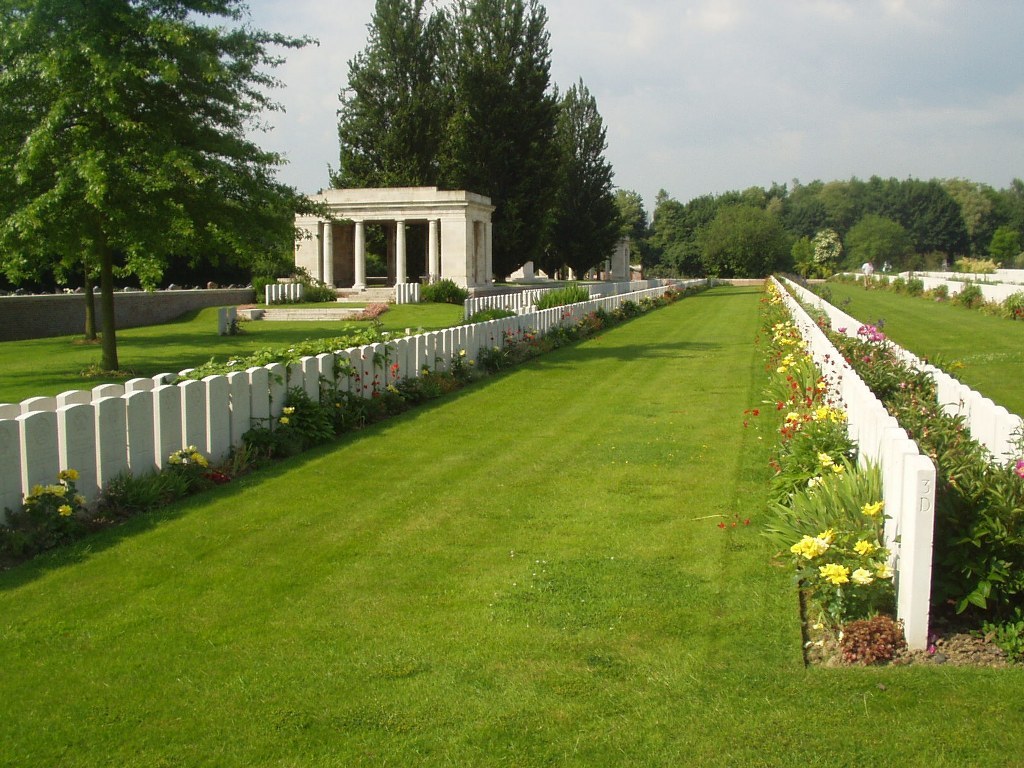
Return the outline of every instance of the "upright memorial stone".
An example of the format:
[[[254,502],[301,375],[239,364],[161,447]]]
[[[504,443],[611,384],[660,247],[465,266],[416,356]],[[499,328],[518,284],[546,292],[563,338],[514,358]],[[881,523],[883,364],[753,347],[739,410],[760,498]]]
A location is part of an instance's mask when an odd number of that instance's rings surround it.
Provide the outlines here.
[[[320,386],[319,381],[320,369],[318,359],[314,356],[306,356],[301,358],[300,362],[303,373],[304,389],[307,396],[315,403],[319,403],[320,399]]]
[[[23,493],[28,494],[34,486],[52,484],[56,482],[59,469],[59,457],[56,412],[52,411],[31,411],[18,416],[16,420],[19,425],[19,444],[21,459],[21,483]]]
[[[205,432],[203,444],[206,453],[211,462],[220,462],[227,458],[231,448],[231,426],[230,393],[228,379],[222,375],[212,375],[203,378],[202,383],[205,387]]]
[[[196,446],[201,452],[206,442],[206,387],[202,382],[194,380],[188,380],[179,385],[182,400],[181,447]]]
[[[274,420],[281,416],[287,396],[287,369],[282,363],[274,363],[264,366],[268,373],[268,382],[270,402],[270,419]]]
[[[69,405],[57,409],[58,447],[58,461],[61,469],[72,469],[78,472],[77,489],[90,503],[98,497],[97,464],[96,413],[91,403]]]
[[[182,403],[181,392],[177,386],[162,384],[153,389],[154,453],[154,460],[158,469],[166,468],[170,455],[183,447],[182,442]]]
[[[23,498],[22,490],[20,438],[19,423],[13,419],[1,419],[0,424],[0,523],[5,519],[5,509],[19,509]]]
[[[265,367],[253,367],[246,370],[250,389],[250,419],[255,426],[267,429],[271,428],[270,415],[270,397],[269,370]]]
[[[134,476],[141,477],[156,471],[161,465],[157,461],[155,430],[156,420],[153,389],[138,389],[128,392],[124,397],[126,417],[127,451],[128,468]]]
[[[98,398],[92,405],[94,413],[96,437],[96,476],[99,493],[118,475],[128,471],[128,461],[127,402],[124,396]]]
[[[251,427],[251,397],[249,373],[240,371],[234,371],[226,375],[229,392],[230,424],[230,446],[238,446],[242,444],[242,437]]]

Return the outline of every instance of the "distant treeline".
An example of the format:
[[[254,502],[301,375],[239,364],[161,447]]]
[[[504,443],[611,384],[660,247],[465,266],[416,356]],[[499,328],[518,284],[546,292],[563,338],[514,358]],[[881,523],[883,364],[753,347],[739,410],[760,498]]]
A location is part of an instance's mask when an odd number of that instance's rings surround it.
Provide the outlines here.
[[[836,269],[854,269],[866,262],[898,270],[942,267],[966,256],[991,259],[1007,267],[1024,267],[1021,245],[1024,234],[1024,182],[1015,178],[1006,190],[962,179],[903,180],[872,177],[867,180],[774,184],[768,189],[756,187],[715,196],[703,195],[683,204],[663,190],[659,192],[650,225],[637,194],[620,190],[619,203],[633,247],[634,261],[641,261],[649,275],[719,276],[724,277],[762,276],[777,270],[794,270],[809,276],[826,276]]]

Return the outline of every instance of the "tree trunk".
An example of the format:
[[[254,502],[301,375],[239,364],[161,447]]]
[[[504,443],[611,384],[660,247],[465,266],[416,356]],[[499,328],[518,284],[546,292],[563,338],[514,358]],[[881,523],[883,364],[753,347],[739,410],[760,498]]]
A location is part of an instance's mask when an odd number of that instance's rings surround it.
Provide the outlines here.
[[[84,329],[84,336],[87,341],[94,341],[97,337],[94,286],[92,277],[87,266],[83,269],[84,275],[85,326]]]
[[[119,367],[116,342],[116,328],[114,307],[113,252],[105,242],[99,249],[100,263],[101,314],[102,352],[101,366],[106,371],[118,371]]]

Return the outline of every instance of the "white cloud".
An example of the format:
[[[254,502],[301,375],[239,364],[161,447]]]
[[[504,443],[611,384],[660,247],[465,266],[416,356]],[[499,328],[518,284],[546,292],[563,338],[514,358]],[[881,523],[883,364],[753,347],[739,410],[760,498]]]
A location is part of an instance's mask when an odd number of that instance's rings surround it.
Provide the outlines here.
[[[582,78],[594,94],[608,129],[609,154],[619,186],[639,191],[651,207],[659,187],[680,199],[778,181],[880,176],[961,176],[1003,187],[1022,173],[1017,158],[1024,156],[1024,71],[1020,64],[1018,33],[1024,26],[1024,4],[982,0],[746,0],[547,0],[554,81],[563,89]],[[277,94],[289,113],[272,117],[276,128],[265,143],[288,154],[291,162],[281,178],[310,192],[327,183],[326,166],[337,162],[336,112],[338,92],[346,80],[348,61],[364,47],[374,0],[291,0],[250,0],[257,27],[318,37],[321,46],[288,54],[289,63],[278,71],[288,88]]]

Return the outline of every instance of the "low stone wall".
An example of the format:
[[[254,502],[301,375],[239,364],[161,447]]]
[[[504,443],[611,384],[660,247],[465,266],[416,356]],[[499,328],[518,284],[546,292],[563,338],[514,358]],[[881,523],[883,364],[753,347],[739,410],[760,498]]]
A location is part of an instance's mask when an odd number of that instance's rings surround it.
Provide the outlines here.
[[[85,318],[84,297],[80,294],[57,294],[51,295],[17,296],[0,297],[0,342],[79,334],[83,333]],[[115,294],[115,321],[117,329],[154,325],[172,320],[189,311],[206,307],[254,303],[254,290],[242,289],[171,290],[149,292],[135,291]],[[100,296],[96,294],[96,310],[100,312]]]

